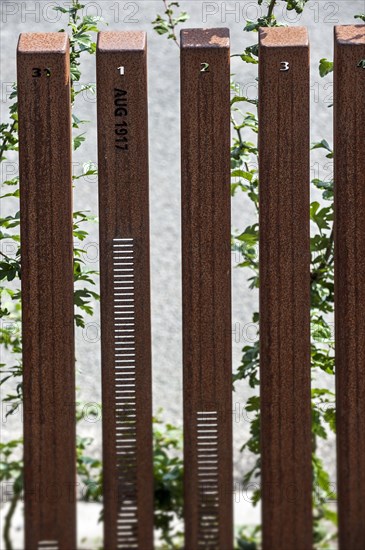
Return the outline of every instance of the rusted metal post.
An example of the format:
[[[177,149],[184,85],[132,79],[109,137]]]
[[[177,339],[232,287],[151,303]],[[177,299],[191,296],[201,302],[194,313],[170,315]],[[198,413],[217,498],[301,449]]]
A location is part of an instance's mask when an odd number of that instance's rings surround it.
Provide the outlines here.
[[[309,217],[309,50],[306,28],[261,28],[260,33],[259,70],[259,129],[260,211],[260,327],[261,423],[263,550],[298,548],[308,550],[312,548],[311,416],[310,369],[310,268]]]
[[[184,29],[181,34],[181,88],[182,194],[183,333],[184,427],[184,440],[185,548],[206,548],[228,550],[233,547],[232,518],[232,447],[231,316],[230,188],[230,54],[228,29]]]
[[[69,550],[76,547],[76,519],[75,496],[76,475],[75,438],[75,396],[72,201],[69,41],[66,33],[21,34],[18,46],[18,81],[19,123],[22,303],[24,419],[25,547],[29,550],[48,548],[54,550]]]
[[[142,32],[101,32],[98,37],[97,58],[98,116],[99,185],[102,360],[104,494],[105,549],[110,550],[118,548],[142,548],[147,550],[153,548],[153,496],[151,354],[149,240],[148,130],[147,89],[147,57],[146,34]]]
[[[335,306],[337,433],[339,536],[341,550],[361,550],[365,543],[365,320],[364,316],[365,306],[365,132],[365,25],[335,27],[335,53],[334,76],[335,85],[334,106],[335,195]]]

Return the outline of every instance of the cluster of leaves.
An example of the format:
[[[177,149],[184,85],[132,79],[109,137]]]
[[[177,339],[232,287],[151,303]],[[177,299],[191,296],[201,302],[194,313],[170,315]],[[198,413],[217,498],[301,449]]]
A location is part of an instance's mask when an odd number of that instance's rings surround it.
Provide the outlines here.
[[[12,282],[20,278],[20,238],[19,234],[20,216],[19,210],[17,208],[14,213],[0,218],[0,343],[4,349],[13,353],[14,364],[10,366],[0,362],[1,372],[5,375],[0,381],[0,385],[14,377],[19,378],[23,372],[20,358],[21,349],[20,322],[21,315],[20,296],[19,288]],[[5,176],[5,180],[2,183],[2,190],[0,200],[14,200],[18,205],[19,197],[19,176],[13,173],[14,164],[6,166],[7,154],[18,151],[18,123],[17,100],[17,89],[14,83],[9,99],[10,103],[9,110],[9,121],[0,125],[0,163],[3,168],[2,173],[6,174],[10,172],[10,177]],[[21,384],[17,384],[14,393],[9,394],[2,400],[9,404],[8,414],[15,411],[18,407],[22,394]]]
[[[81,77],[80,64],[80,60],[83,53],[95,54],[96,50],[96,44],[92,37],[91,33],[100,31],[98,25],[104,20],[99,16],[81,16],[80,14],[85,6],[80,2],[73,0],[72,5],[68,8],[57,6],[53,9],[69,16],[69,27],[71,31],[70,40],[70,70],[72,82],[71,88],[72,102],[74,102],[76,96],[85,91],[90,90],[95,93],[95,84],[82,85],[76,91],[75,83],[79,82]],[[77,149],[85,138],[81,139],[83,135],[78,137],[76,144],[73,149]],[[84,121],[79,121],[74,115],[74,128],[77,128],[79,123]],[[59,31],[64,33],[64,28]]]
[[[170,424],[164,424],[158,417],[154,421],[154,430],[153,434],[154,442],[154,461],[153,459],[155,490],[154,495],[155,513],[154,520],[155,526],[159,531],[161,540],[166,548],[181,548],[183,535],[182,530],[175,526],[180,524],[183,516],[183,471],[182,448],[182,430]]]
[[[86,502],[101,502],[102,498],[102,463],[99,458],[93,457],[89,450],[93,443],[93,438],[78,434],[76,437],[76,460],[77,472],[80,482],[81,491],[80,492],[80,499]],[[85,418],[84,413],[86,404],[79,401],[76,404],[76,423],[80,425]],[[99,418],[100,405],[95,404],[96,406],[87,408],[87,413],[88,421],[96,422]]]
[[[312,181],[312,185],[322,192],[322,198],[328,205],[324,206],[315,200],[310,206],[310,216],[314,229],[311,239],[311,314],[312,332],[311,361],[314,386],[316,385],[316,373],[321,371],[331,376],[334,374],[334,354],[332,333],[328,318],[334,311],[333,232],[333,181],[323,181],[317,178]],[[328,530],[328,522],[337,525],[337,518],[329,503],[330,479],[316,451],[318,438],[327,439],[329,431],[335,432],[335,412],[334,393],[327,389],[328,383],[321,387],[312,389],[313,484],[314,540],[318,548],[326,548],[334,535],[334,529]],[[242,131],[250,131],[257,135],[258,125],[256,115],[240,111],[236,105],[241,102],[247,102],[247,98],[233,97],[232,102],[233,127],[236,134],[231,154],[233,183],[232,188],[233,195],[237,190],[244,192],[251,200],[257,215],[259,210],[258,195],[259,178],[257,166],[259,161],[255,144],[242,140]],[[253,272],[249,282],[250,288],[259,288],[259,266],[256,252],[259,240],[259,228],[257,223],[246,228],[241,234],[233,236],[232,241],[236,249],[240,251],[243,259],[238,266],[247,267]],[[258,393],[248,399],[245,407],[251,418],[249,439],[242,445],[242,450],[247,449],[257,457],[254,467],[245,475],[243,481],[244,485],[260,477],[260,401]],[[244,346],[241,363],[234,375],[234,381],[242,379],[248,381],[251,388],[258,390],[260,382],[259,373],[260,355],[258,342]],[[279,26],[274,15],[274,1],[269,6],[268,18],[261,18],[257,25],[250,23],[244,27],[246,31],[257,31],[259,26]],[[251,63],[257,61],[257,43],[246,50],[241,57],[243,61]],[[325,139],[313,145],[312,149],[324,149],[326,158],[333,159],[333,151]],[[333,70],[333,63],[322,58],[319,69],[321,76],[325,76]],[[288,9],[294,9],[299,13],[303,10],[305,2],[288,2]],[[261,497],[258,489],[253,496],[253,502],[257,503]],[[254,323],[259,323],[259,313],[255,312],[252,319]],[[256,532],[256,547],[259,542],[258,532]]]
[[[159,537],[161,549],[165,548],[173,549],[182,547],[183,533],[181,526],[183,515],[183,471],[182,448],[183,443],[182,430],[168,423],[163,422],[160,411],[153,421],[153,463],[154,485],[154,525]],[[93,442],[92,438],[77,436],[77,470],[82,490],[81,497],[84,502],[102,502],[102,464],[100,460],[89,455],[87,451]],[[78,402],[77,413],[77,421],[82,420],[83,405]],[[88,410],[88,417],[94,413],[97,417],[97,412]],[[101,512],[100,521],[103,517],[103,512]]]
[[[21,439],[17,439],[4,443],[0,443],[0,483],[3,488],[5,498],[9,498],[9,508],[4,519],[3,532],[3,538],[6,546],[6,550],[13,550],[11,538],[11,522],[17,506],[22,497],[23,485],[23,468],[22,449],[23,443]]]
[[[155,20],[152,22],[153,28],[159,35],[167,35],[167,38],[173,40],[179,47],[179,42],[176,33],[176,27],[180,24],[186,22],[189,17],[185,11],[175,15],[174,8],[179,8],[179,2],[171,2],[169,3],[165,0],[163,1],[165,8],[164,16],[157,15]]]

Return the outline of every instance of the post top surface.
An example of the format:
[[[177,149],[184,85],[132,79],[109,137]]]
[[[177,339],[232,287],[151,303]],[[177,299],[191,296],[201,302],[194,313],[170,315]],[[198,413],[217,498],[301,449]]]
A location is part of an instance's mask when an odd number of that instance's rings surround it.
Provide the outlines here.
[[[307,28],[305,27],[260,27],[259,32],[260,46],[267,47],[287,47],[308,46],[309,42]]]
[[[144,51],[146,47],[147,37],[145,31],[103,31],[98,33],[97,48],[99,52],[108,51],[106,52],[123,50],[136,51]]]
[[[360,25],[341,25],[335,26],[335,41],[340,44],[355,45],[365,45],[365,24]]]
[[[221,28],[216,28],[204,29],[200,28],[188,29],[182,29],[180,34],[181,38],[181,48],[230,48],[230,32],[228,28]]]
[[[67,32],[50,32],[48,33],[20,33],[18,44],[17,53],[66,53],[68,47],[69,39]]]

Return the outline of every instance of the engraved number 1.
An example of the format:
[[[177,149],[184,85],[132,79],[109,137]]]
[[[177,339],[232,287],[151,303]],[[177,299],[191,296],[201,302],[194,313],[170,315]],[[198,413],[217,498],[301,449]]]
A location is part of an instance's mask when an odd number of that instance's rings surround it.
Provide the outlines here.
[[[124,66],[120,66],[119,68],[118,66],[118,69],[120,73],[120,75],[124,75],[125,73],[125,68]]]

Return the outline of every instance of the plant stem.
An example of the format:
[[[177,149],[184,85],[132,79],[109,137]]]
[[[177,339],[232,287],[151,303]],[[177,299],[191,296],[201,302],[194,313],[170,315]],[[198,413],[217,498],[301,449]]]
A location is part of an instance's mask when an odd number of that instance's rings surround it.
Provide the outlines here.
[[[165,12],[168,17],[170,26],[171,28],[173,40],[176,44],[179,49],[180,47],[175,31],[175,26],[171,13],[171,11],[167,2],[167,0],[163,0],[163,1],[165,8]]]
[[[72,7],[73,7],[75,11],[72,14],[72,19],[74,24],[77,25],[77,8],[78,0],[72,0]]]
[[[12,520],[20,497],[20,493],[14,493],[10,505],[9,509],[5,517],[5,521],[3,533],[3,536],[5,544],[5,550],[13,550],[13,547],[10,534]]]
[[[268,18],[272,16],[273,15],[274,7],[275,9],[276,0],[271,0],[270,4],[269,5],[268,12],[267,14]]]

